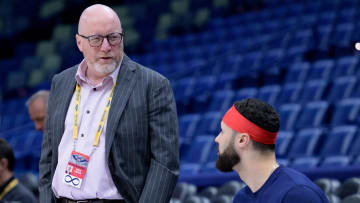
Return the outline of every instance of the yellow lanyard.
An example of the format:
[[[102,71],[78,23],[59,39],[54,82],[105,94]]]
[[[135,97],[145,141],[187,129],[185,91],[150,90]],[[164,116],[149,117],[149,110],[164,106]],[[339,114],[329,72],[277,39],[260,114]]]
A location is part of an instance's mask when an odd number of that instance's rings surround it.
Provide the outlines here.
[[[18,184],[18,180],[17,179],[13,179],[5,188],[1,194],[0,195],[0,200],[10,191]]]
[[[110,94],[106,103],[106,105],[100,121],[97,129],[95,138],[93,146],[96,147],[98,146],[100,137],[102,131],[110,108],[113,95],[114,89],[116,85],[116,81],[113,86]],[[79,84],[77,82],[76,87],[76,92],[74,106],[75,104],[74,113],[74,117],[73,134],[73,138],[75,142],[78,138],[78,134],[79,124],[78,119],[80,103],[80,98],[81,88]]]

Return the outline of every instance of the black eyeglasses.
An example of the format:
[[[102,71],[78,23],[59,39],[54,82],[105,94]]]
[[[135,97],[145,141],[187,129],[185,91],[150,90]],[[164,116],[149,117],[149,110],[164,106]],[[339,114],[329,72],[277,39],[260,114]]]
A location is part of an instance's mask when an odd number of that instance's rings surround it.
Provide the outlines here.
[[[120,44],[122,40],[123,36],[123,33],[111,33],[105,36],[100,35],[96,35],[86,36],[79,34],[78,35],[84,38],[88,39],[90,46],[94,47],[98,47],[102,45],[104,38],[106,38],[110,45],[114,46]]]

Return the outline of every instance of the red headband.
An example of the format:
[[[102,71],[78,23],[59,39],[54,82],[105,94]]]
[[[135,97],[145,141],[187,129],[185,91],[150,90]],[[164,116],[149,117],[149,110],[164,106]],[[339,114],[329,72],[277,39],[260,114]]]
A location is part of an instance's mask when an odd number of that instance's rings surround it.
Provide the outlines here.
[[[244,117],[244,116],[239,113],[234,106],[232,106],[223,117],[222,121],[232,129],[238,132],[243,133],[248,133],[251,139],[257,142],[265,144],[275,144],[276,139],[277,135],[277,132],[273,133],[263,129],[258,126]]]

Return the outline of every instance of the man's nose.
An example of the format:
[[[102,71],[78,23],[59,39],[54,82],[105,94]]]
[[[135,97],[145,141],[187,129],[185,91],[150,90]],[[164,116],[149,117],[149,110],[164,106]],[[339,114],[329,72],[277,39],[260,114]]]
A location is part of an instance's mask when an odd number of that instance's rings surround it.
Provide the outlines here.
[[[219,135],[218,134],[215,138],[215,142],[218,143],[218,139]]]
[[[101,46],[101,50],[104,51],[109,51],[111,48],[111,46],[107,39],[108,38],[104,38],[103,42]]]
[[[40,123],[35,123],[35,129],[40,131],[44,128],[43,127]]]

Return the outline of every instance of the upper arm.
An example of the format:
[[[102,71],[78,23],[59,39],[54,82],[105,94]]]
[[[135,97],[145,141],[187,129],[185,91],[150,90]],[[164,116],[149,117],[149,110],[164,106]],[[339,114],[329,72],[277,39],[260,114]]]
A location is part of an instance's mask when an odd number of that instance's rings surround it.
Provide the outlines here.
[[[40,160],[39,165],[39,196],[40,194],[39,201],[42,202],[48,202],[52,201],[53,195],[52,197],[51,184],[51,170],[52,150],[51,137],[52,137],[51,133],[50,124],[51,116],[50,109],[53,108],[54,103],[54,99],[53,92],[55,90],[55,86],[56,76],[53,77],[51,88],[48,103],[46,118],[45,125],[45,129],[43,134],[41,152]]]
[[[150,95],[149,110],[149,122],[150,132],[151,146],[151,150],[155,159],[161,163],[165,164],[169,164],[168,167],[172,166],[170,169],[172,170],[178,168],[178,124],[177,117],[175,100],[173,94],[170,84],[168,80],[164,78],[158,82],[154,86],[151,91]]]
[[[174,97],[168,80],[164,78],[155,76],[155,80],[148,80],[152,81],[149,89],[147,93],[148,95],[148,118],[151,158],[150,168],[146,177],[146,182],[139,201],[140,203],[155,202],[164,203],[169,201],[172,193],[176,184],[177,178],[179,174],[179,159],[178,136],[178,126],[176,108]]]

